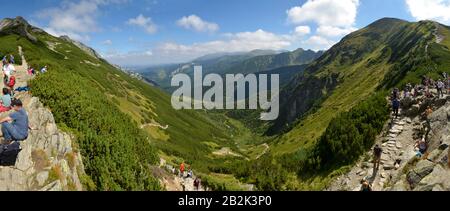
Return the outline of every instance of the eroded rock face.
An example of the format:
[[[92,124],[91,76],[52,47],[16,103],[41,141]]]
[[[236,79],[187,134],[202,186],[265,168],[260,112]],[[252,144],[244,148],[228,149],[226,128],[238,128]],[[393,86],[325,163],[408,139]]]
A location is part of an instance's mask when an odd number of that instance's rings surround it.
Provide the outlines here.
[[[82,190],[82,186],[80,181],[78,175],[84,174],[83,166],[80,153],[73,150],[73,139],[70,135],[59,130],[56,125],[52,113],[41,104],[37,98],[32,98],[27,95],[21,95],[20,97],[24,102],[25,108],[29,115],[30,125],[32,129],[27,140],[21,143],[22,150],[19,155],[15,167],[0,167],[0,190],[9,191],[36,190],[53,191],[76,190]]]

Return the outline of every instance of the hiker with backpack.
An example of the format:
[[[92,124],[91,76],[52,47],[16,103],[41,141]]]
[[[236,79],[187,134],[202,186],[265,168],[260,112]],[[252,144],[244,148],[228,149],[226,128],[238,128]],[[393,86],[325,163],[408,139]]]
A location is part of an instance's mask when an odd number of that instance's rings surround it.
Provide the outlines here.
[[[201,181],[199,177],[197,177],[194,181],[194,187],[196,191],[199,191],[201,185]]]
[[[392,102],[393,111],[395,116],[395,119],[397,119],[399,115],[400,104],[400,100],[399,102],[398,98],[394,98]]]
[[[445,85],[440,79],[437,83],[438,98],[440,98],[444,96],[444,93]]]
[[[11,110],[11,96],[9,90],[7,88],[3,88],[3,94],[0,100],[1,100],[0,107],[0,113],[6,112]]]
[[[11,104],[12,110],[16,111],[9,116],[1,120],[0,119],[0,123],[2,126],[2,130],[5,143],[9,143],[17,141],[22,141],[28,138],[29,121],[27,113],[23,107],[22,101],[18,99],[13,99]]]
[[[382,152],[383,152],[382,148],[377,144],[374,149],[373,151],[374,153],[374,171],[380,170],[379,169],[381,161]]]

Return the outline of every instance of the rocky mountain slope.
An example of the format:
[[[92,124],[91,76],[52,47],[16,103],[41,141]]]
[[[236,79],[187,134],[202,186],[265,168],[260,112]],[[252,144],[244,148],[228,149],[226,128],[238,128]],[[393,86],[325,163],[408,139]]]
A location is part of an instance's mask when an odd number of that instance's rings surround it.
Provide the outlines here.
[[[303,74],[297,75],[280,94],[282,110],[278,119],[274,121],[267,134],[272,135],[277,134],[282,136],[275,142],[278,154],[288,153],[307,145],[312,145],[323,133],[332,119],[339,113],[347,111],[370,96],[375,92],[387,86],[392,87],[410,74],[412,79],[422,65],[427,64],[426,51],[427,44],[433,42],[434,38],[433,32],[437,26],[432,22],[426,22],[412,23],[396,19],[386,18],[375,22],[364,28],[352,33],[345,37],[318,59],[307,67]]]
[[[28,138],[21,144],[22,150],[20,153],[15,166],[7,167],[0,167],[0,190],[5,191],[27,191],[40,190],[44,191],[83,190],[80,178],[85,174],[81,156],[75,144],[73,135],[59,130],[52,114],[50,110],[44,107],[37,97],[33,97],[27,91],[22,93],[18,93],[16,97],[20,99],[24,102],[24,107],[27,111],[32,129]],[[27,73],[27,61],[22,57],[22,65],[16,65],[17,87],[27,86],[27,81],[32,78]],[[10,112],[0,114],[2,118],[10,114]],[[3,82],[0,88],[3,89]]]
[[[404,108],[401,112],[403,116],[399,119],[393,119],[380,136],[377,142],[383,149],[383,154],[381,158],[381,166],[379,171],[374,171],[372,162],[373,154],[370,150],[349,172],[336,179],[327,190],[338,190],[359,191],[361,187],[361,182],[364,178],[369,181],[374,191],[437,191],[450,190],[450,163],[449,159],[450,153],[449,149],[450,143],[450,95],[443,96],[445,97],[428,99],[423,96],[412,98],[403,99]],[[423,156],[419,156],[415,144],[423,138],[426,124],[421,114],[428,106],[432,107],[434,111],[430,118],[432,131],[429,136],[428,145],[428,150]],[[432,93],[436,96],[437,92],[435,89]]]

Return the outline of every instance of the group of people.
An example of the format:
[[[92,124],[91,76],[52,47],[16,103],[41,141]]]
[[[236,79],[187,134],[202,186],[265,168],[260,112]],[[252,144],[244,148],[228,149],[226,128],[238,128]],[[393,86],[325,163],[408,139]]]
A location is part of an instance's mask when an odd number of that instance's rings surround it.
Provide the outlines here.
[[[0,120],[1,128],[3,139],[0,145],[0,164],[5,164],[1,158],[3,158],[4,152],[10,151],[12,147],[13,148],[20,146],[20,142],[25,140],[28,138],[29,130],[30,129],[28,115],[23,106],[23,102],[19,99],[14,98],[14,88],[16,81],[14,74],[16,70],[14,66],[15,61],[13,56],[11,55],[9,60],[4,57],[2,61],[3,65],[2,70],[4,78],[4,87],[2,90],[2,95],[0,98],[0,113],[12,110],[13,112],[6,117]]]
[[[10,110],[11,110],[11,100],[14,96],[14,87],[16,84],[16,79],[14,75],[16,70],[14,66],[10,61],[4,60],[3,59],[3,64],[2,68],[4,87],[2,91],[2,92],[0,108],[0,113],[6,112]]]
[[[180,177],[185,179],[189,178],[193,178],[193,169],[192,171],[190,164],[186,169],[186,165],[183,161],[180,165],[179,171],[179,175]],[[201,179],[198,177],[196,177],[193,183],[193,185],[196,191],[200,191],[199,190],[201,186]]]
[[[37,74],[37,73],[33,67],[29,67],[27,71],[28,75],[32,76]],[[42,68],[41,67],[40,73],[44,74],[45,73],[48,71],[48,67],[47,65],[45,66]]]
[[[403,91],[403,96],[399,88],[394,88],[392,92],[390,98],[394,117],[396,120],[399,116],[399,112],[401,105],[400,99],[416,97],[422,95],[427,98],[431,98],[436,97],[440,98],[444,97],[444,93],[450,94],[450,76],[445,72],[442,74],[443,78],[436,81],[428,77],[424,76],[422,79],[422,83],[414,86],[410,83],[406,85]],[[417,156],[420,157],[424,155],[428,149],[428,142],[427,144],[428,137],[432,129],[431,126],[431,115],[433,114],[433,110],[431,106],[428,106],[424,113],[422,113],[422,117],[425,121],[425,133],[421,140],[418,140],[414,145],[414,149],[417,153]],[[373,150],[373,156],[374,172],[376,172],[380,169],[381,157],[383,153],[383,149],[378,145],[376,145]],[[366,178],[361,181],[361,191],[372,191],[372,187],[370,183]],[[431,91],[434,87],[437,91],[437,96],[433,96]],[[396,163],[396,165],[400,163]]]
[[[9,58],[8,60],[8,55],[5,55],[2,60],[3,63],[8,62],[12,64],[15,64],[15,59],[13,55],[11,54],[10,53]]]

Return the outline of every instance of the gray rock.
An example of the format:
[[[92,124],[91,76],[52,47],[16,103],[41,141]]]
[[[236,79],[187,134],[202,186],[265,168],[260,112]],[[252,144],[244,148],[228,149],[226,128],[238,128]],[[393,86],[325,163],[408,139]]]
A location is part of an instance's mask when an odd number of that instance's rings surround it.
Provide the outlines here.
[[[49,176],[49,172],[48,171],[44,171],[39,173],[38,173],[36,177],[36,181],[37,181],[39,186],[43,186],[47,180]]]
[[[433,187],[432,191],[435,192],[437,192],[448,191],[444,189],[439,185],[437,185]]]
[[[62,185],[60,181],[58,180],[56,181],[51,183],[40,190],[41,191],[63,191]]]
[[[407,187],[403,181],[404,180],[401,180],[396,183],[395,184],[391,189],[391,191],[406,191],[408,190]]]
[[[435,164],[427,160],[421,160],[416,166],[416,167],[407,174],[407,179],[413,190],[421,181],[424,178],[432,172],[433,172],[435,165]]]
[[[383,169],[386,170],[391,170],[395,168],[395,166],[394,162],[390,162],[383,164]]]

